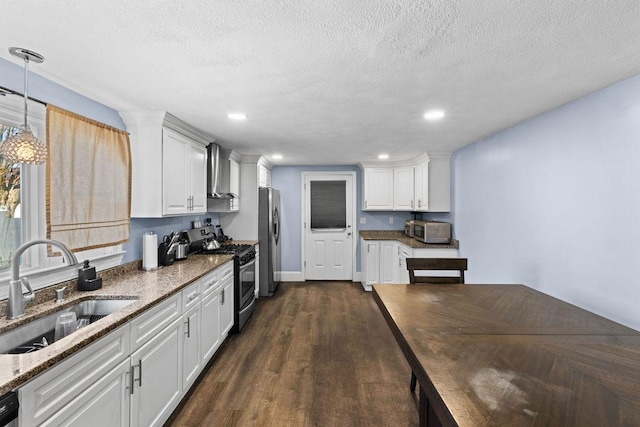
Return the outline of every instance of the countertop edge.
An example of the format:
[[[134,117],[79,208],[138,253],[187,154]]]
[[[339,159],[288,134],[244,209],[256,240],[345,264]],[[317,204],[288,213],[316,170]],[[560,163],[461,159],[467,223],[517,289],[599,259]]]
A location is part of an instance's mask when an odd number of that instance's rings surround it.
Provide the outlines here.
[[[103,287],[95,291],[82,292],[71,289],[65,297],[64,303],[55,303],[49,295],[66,282],[36,291],[48,299],[37,304],[27,306],[27,317],[10,321],[0,318],[0,331],[6,331],[86,299],[138,299],[131,304],[90,325],[83,328],[62,340],[36,352],[18,355],[0,354],[0,395],[15,389],[60,362],[82,350],[97,340],[123,325],[152,307],[175,294],[212,271],[233,260],[233,255],[207,255],[193,254],[186,259],[154,271],[142,271],[139,267],[140,261],[126,264],[98,273],[103,279]],[[258,241],[234,241],[237,243],[258,244]]]

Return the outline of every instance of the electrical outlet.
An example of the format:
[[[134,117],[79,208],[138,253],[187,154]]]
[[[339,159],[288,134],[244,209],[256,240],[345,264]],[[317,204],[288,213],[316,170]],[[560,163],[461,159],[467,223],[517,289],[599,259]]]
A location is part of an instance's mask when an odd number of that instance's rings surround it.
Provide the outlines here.
[[[394,217],[390,216],[392,217],[389,217],[389,224],[393,224],[394,222]]]
[[[360,220],[360,224],[366,224],[366,217],[361,217]]]

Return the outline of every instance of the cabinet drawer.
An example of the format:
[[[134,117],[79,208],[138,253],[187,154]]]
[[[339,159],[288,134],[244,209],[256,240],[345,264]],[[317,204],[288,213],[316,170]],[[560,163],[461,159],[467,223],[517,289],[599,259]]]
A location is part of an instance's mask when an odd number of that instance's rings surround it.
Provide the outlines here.
[[[219,278],[219,269],[217,269],[209,273],[200,279],[202,290],[202,295],[203,297],[209,294],[213,291],[218,287],[220,283]]]
[[[195,305],[199,303],[201,299],[201,295],[202,279],[200,279],[190,285],[182,291],[182,311],[183,313]]]
[[[58,364],[21,387],[18,392],[20,403],[20,425],[25,426],[31,426],[40,425],[80,395],[99,379],[128,357],[130,353],[129,325],[124,325],[102,338],[98,341]]]
[[[218,268],[220,280],[221,282],[225,282],[230,278],[228,277],[233,277],[234,272],[233,269],[233,261],[229,261],[229,262]]]
[[[175,320],[181,316],[181,294],[179,293],[160,303],[135,319],[131,323],[131,352],[135,351],[141,346],[156,335]]]

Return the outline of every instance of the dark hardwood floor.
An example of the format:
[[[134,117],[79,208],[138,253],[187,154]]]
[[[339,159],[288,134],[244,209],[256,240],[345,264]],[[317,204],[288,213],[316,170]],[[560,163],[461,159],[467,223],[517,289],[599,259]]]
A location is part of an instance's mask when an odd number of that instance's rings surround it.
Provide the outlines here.
[[[417,397],[409,392],[408,381],[411,371],[398,345],[370,293],[364,292],[359,283],[343,282],[306,282],[302,283],[282,283],[273,298],[261,298],[251,320],[240,335],[233,335],[214,357],[214,361],[189,398],[167,424],[173,426],[418,426]]]

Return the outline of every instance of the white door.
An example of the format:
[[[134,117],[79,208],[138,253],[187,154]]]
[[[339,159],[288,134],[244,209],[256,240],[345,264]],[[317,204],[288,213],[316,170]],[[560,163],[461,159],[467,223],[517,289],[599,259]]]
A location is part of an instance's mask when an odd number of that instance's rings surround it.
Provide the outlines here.
[[[305,205],[303,222],[305,241],[305,252],[304,263],[306,280],[352,280],[353,274],[354,238],[353,234],[354,210],[354,173],[325,172],[327,173],[304,173],[304,181]]]

